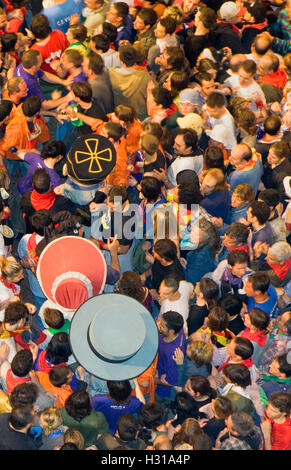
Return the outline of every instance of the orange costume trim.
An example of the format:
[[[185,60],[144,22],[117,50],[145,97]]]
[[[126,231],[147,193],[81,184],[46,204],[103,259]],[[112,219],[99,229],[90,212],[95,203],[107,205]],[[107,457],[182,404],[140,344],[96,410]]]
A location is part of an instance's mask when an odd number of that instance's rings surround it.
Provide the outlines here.
[[[68,397],[72,394],[72,390],[70,386],[70,385],[67,384],[61,387],[56,387],[50,382],[48,373],[37,371],[36,374],[40,384],[41,384],[46,391],[46,392],[50,392],[54,394],[58,397],[55,407],[59,408],[63,408]]]
[[[149,368],[138,377],[137,378],[139,385],[144,396],[148,394],[149,394],[149,403],[154,403],[155,399],[155,392],[156,386],[154,382],[154,378],[156,373],[158,357],[158,353],[153,362]],[[141,385],[144,382],[148,382],[148,385],[145,386]]]

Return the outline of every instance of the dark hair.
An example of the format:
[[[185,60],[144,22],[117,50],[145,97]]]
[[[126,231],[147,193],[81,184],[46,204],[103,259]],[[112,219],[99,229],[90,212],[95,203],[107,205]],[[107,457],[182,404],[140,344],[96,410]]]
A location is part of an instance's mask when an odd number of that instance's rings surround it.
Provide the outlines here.
[[[254,349],[252,342],[249,339],[241,337],[235,337],[233,340],[235,344],[235,346],[234,350],[235,354],[239,356],[244,360],[248,359],[252,356]]]
[[[110,41],[109,37],[105,34],[104,33],[96,35],[92,38],[92,40],[95,46],[96,50],[102,50],[103,53],[107,52],[109,49],[110,45]]]
[[[16,386],[12,391],[9,396],[9,401],[13,409],[18,406],[33,405],[36,401],[39,393],[38,388],[36,384],[32,382],[24,382]]]
[[[142,127],[143,131],[148,131],[148,133],[153,135],[159,139],[159,140],[162,138],[163,134],[163,130],[162,126],[158,123],[149,121],[142,124]]]
[[[287,416],[289,416],[291,411],[291,395],[288,393],[283,392],[279,392],[277,393],[271,394],[269,403],[270,403],[282,413],[283,413]]]
[[[271,41],[268,42],[266,41],[267,44],[263,47],[261,46],[260,48],[258,44],[260,37],[257,35],[254,40],[253,43],[256,54],[261,55],[259,56],[264,56],[271,47],[272,43]]]
[[[160,239],[155,242],[154,247],[154,251],[162,258],[169,262],[174,261],[177,257],[177,248],[175,244],[172,240],[166,239]]]
[[[165,28],[165,33],[170,35],[174,33],[176,29],[177,25],[177,24],[176,20],[172,17],[170,16],[165,17],[159,18],[158,22]]]
[[[252,274],[248,276],[247,281],[249,281],[251,284],[254,291],[258,290],[263,293],[267,292],[268,289],[270,285],[270,279],[267,273],[258,271],[258,272]]]
[[[31,96],[27,98],[26,98],[22,106],[23,114],[27,117],[32,117],[39,113],[39,112],[41,108],[41,100],[39,96]]]
[[[30,49],[25,52],[24,53],[22,57],[22,64],[24,68],[25,69],[29,69],[34,66],[37,65],[39,58],[41,55],[38,50]]]
[[[189,184],[195,183],[198,188],[200,193],[199,184],[199,180],[196,172],[193,170],[185,169],[187,170],[182,170],[177,173],[176,177],[176,181],[178,186],[181,184],[185,184],[191,183]]]
[[[171,287],[175,293],[176,292],[179,290],[180,281],[178,277],[175,273],[171,273],[164,278],[163,281],[167,287]]]
[[[9,423],[12,425],[14,429],[19,430],[20,430],[24,428],[33,421],[34,415],[32,406],[27,405],[25,406],[18,406],[12,409],[9,420]]]
[[[112,186],[108,194],[108,200],[113,201],[115,197],[121,197],[122,204],[124,204],[124,202],[128,200],[128,193],[126,188],[122,186]]]
[[[88,56],[88,68],[96,75],[101,75],[104,71],[104,61],[101,55],[96,53],[92,51]]]
[[[67,58],[68,61],[74,65],[74,67],[78,68],[81,67],[83,61],[83,57],[80,52],[74,49],[68,48],[70,49],[66,49],[64,53],[63,53]]]
[[[162,86],[158,84],[152,91],[152,95],[157,105],[162,105],[164,109],[168,109],[171,106],[173,98],[171,92]]]
[[[241,250],[234,250],[230,252],[227,259],[229,265],[233,267],[235,264],[244,263],[248,264],[249,259],[248,255],[245,251]]]
[[[68,375],[70,371],[69,367],[67,366],[57,366],[52,368],[49,372],[49,379],[52,385],[56,387],[60,387],[65,384],[67,383]]]
[[[117,404],[128,404],[130,400],[131,392],[132,391],[131,386],[129,380],[125,380],[123,381],[107,381],[107,385],[109,392],[109,394],[113,401]]]
[[[217,108],[215,107],[221,108],[225,106],[225,98],[223,94],[219,92],[214,92],[210,93],[206,100],[206,104],[211,108]]]
[[[135,64],[137,56],[137,53],[135,48],[131,45],[121,45],[119,49],[119,53],[120,61],[122,61],[127,67],[131,67]],[[117,3],[113,4],[116,5],[116,4]]]
[[[118,142],[121,138],[124,133],[124,128],[119,123],[115,122],[110,122],[110,121],[105,123],[105,127],[108,133],[109,138],[111,138],[115,141],[113,142]]]
[[[228,313],[230,316],[234,316],[240,314],[243,304],[243,303],[241,299],[238,295],[232,294],[227,294],[226,296],[221,299],[220,304]],[[241,250],[235,250],[238,252]]]
[[[217,305],[217,300],[219,293],[219,288],[215,281],[211,279],[207,278],[202,278],[200,281],[199,286],[205,300],[206,300],[208,307],[209,310],[213,308]]]
[[[176,394],[174,401],[172,403],[171,407],[176,417],[172,422],[172,424],[175,428],[178,424],[182,424],[187,418],[193,418],[198,419],[199,415],[199,412],[197,408],[197,403],[193,397],[185,391],[183,391]]]
[[[251,323],[254,327],[258,328],[259,331],[263,331],[266,335],[268,333],[267,329],[270,321],[269,317],[266,312],[259,308],[253,308],[248,311],[248,313]]]
[[[120,293],[128,296],[135,299],[141,303],[143,303],[145,296],[145,291],[144,291],[140,277],[137,272],[133,271],[125,271],[120,277],[118,284],[118,288]]]
[[[273,150],[272,151],[279,160],[280,158],[280,160],[284,158],[289,159],[290,157],[290,148],[287,142],[281,141],[280,142],[276,142],[270,145],[270,146],[269,150]]]
[[[217,394],[215,390],[211,387],[209,380],[206,377],[197,375],[195,376],[191,376],[189,379],[191,385],[191,389],[196,393],[200,393],[201,396],[206,395],[210,397],[208,398],[216,398]]]
[[[178,93],[188,87],[189,81],[189,77],[187,73],[183,71],[176,71],[172,72],[170,80],[171,90],[175,95],[178,95]]]
[[[180,47],[174,46],[176,47],[168,47],[167,46],[166,51],[169,57],[168,58],[167,63],[169,67],[170,65],[172,69],[181,70],[184,64],[185,59],[185,55],[183,51]]]
[[[222,150],[219,147],[215,146],[208,146],[204,153],[206,169],[215,168],[223,168],[224,164],[224,158]]]
[[[45,143],[42,149],[40,157],[44,159],[49,158],[55,158],[59,156],[60,155],[65,156],[66,154],[66,147],[63,141],[57,140],[52,140],[46,143]]]
[[[214,10],[210,8],[206,7],[202,7],[199,9],[200,15],[200,20],[205,28],[211,30],[215,28],[217,16]]]
[[[136,113],[135,109],[131,106],[127,104],[120,104],[116,106],[115,105],[114,111],[115,115],[121,120],[129,124],[133,123],[136,118]]]
[[[116,26],[106,21],[102,24],[102,33],[106,35],[109,39],[110,42],[114,42],[116,40],[118,32]],[[116,2],[115,5],[116,7]]]
[[[203,197],[201,194],[199,186],[196,183],[192,182],[183,182],[179,184],[178,185],[178,199],[180,204],[184,204],[188,206],[190,206],[193,204],[198,204],[202,201]]]
[[[279,131],[281,127],[281,120],[279,116],[271,114],[273,115],[269,116],[268,116],[264,122],[264,128],[265,132],[273,136],[278,134]]]
[[[139,428],[139,424],[138,422],[132,415],[128,414],[123,414],[119,419],[117,425],[117,430],[120,438],[124,441],[131,441],[135,439],[137,432]]]
[[[0,122],[2,122],[5,118],[9,116],[12,110],[13,105],[12,101],[8,100],[1,100],[0,103]]]
[[[75,39],[79,42],[83,42],[86,40],[87,36],[87,29],[85,25],[83,24],[75,24],[70,26],[69,26],[68,30],[69,29],[74,39]]]
[[[25,377],[33,367],[33,357],[31,351],[27,349],[22,349],[16,353],[11,362],[11,369],[13,373],[14,374],[18,377]]]
[[[226,337],[229,341],[232,337],[231,333],[228,331],[229,317],[228,313],[223,307],[219,306],[214,306],[210,311],[208,317],[208,326],[211,331],[211,341],[215,346],[219,347],[219,343],[216,334],[213,332],[223,332]]]
[[[30,25],[30,29],[36,39],[45,39],[50,34],[51,30],[48,18],[45,15],[41,14],[36,14],[32,19]]]
[[[288,354],[288,353],[281,355],[276,357],[275,359],[278,361],[279,367],[279,371],[284,374],[285,374],[287,378],[291,377],[291,365],[287,358]]]
[[[201,72],[197,74],[196,78],[198,83],[201,85],[202,85],[202,81],[206,81],[208,82],[213,80],[213,77],[210,73],[205,71],[206,72]]]
[[[117,12],[119,17],[121,17],[123,20],[123,22],[128,15],[129,13],[129,7],[127,3],[123,2],[115,2],[113,5]]]
[[[182,135],[183,137],[184,142],[187,147],[191,147],[191,148],[193,151],[197,149],[198,140],[197,133],[194,129],[179,129],[176,135]]]
[[[214,401],[213,405],[216,413],[219,418],[221,419],[225,419],[230,416],[233,412],[233,405],[231,400],[226,397],[222,396],[218,396]]]
[[[87,82],[76,82],[71,85],[71,89],[72,91],[78,98],[87,103],[90,103],[92,100],[92,96],[93,94],[91,85]]]
[[[65,443],[61,446],[59,450],[62,451],[78,451],[79,449],[77,445],[75,443],[71,442],[67,442]]]
[[[4,322],[14,325],[20,320],[25,318],[26,319],[28,318],[29,312],[26,306],[23,302],[19,301],[15,301],[17,302],[10,302],[6,308],[4,314]]]
[[[182,329],[184,324],[184,320],[181,314],[177,312],[173,311],[168,311],[164,313],[163,312],[162,317],[165,322],[167,326],[168,330],[173,330],[175,334],[178,334],[181,330]]]
[[[50,188],[51,182],[50,176],[48,172],[44,169],[37,169],[33,175],[32,180],[32,184],[35,190],[40,194],[44,194],[48,192]]]
[[[137,16],[141,18],[143,21],[145,25],[145,26],[150,25],[151,28],[156,22],[158,18],[157,14],[154,9],[150,8],[143,8],[138,12]]]
[[[253,4],[246,4],[246,8],[249,13],[254,17],[255,23],[255,24],[264,22],[266,18],[266,7],[260,2],[256,2]]]
[[[65,408],[68,414],[74,419],[79,422],[83,419],[90,415],[92,409],[91,404],[90,396],[87,391],[83,390],[77,390],[72,393],[67,399],[65,403]]]
[[[247,60],[243,62],[240,67],[241,68],[247,73],[250,74],[255,75],[257,68],[257,67],[256,63],[252,60]]]
[[[270,207],[275,207],[279,204],[280,200],[280,194],[278,190],[273,188],[269,188],[264,190],[259,193],[259,199],[263,201]]]
[[[248,367],[242,364],[228,364],[224,367],[223,372],[223,374],[232,382],[230,383],[236,384],[244,389],[245,388],[250,385],[251,385],[251,376]]]
[[[212,446],[212,441],[211,439],[206,433],[202,432],[203,433],[194,436],[193,443],[193,450],[198,451],[203,451],[212,450],[213,444]]]
[[[231,238],[234,239],[237,245],[246,245],[249,234],[248,228],[245,225],[238,222],[234,222],[226,229],[225,234]]]
[[[142,408],[139,413],[138,418],[140,425],[149,429],[153,429],[154,430],[163,423],[163,419],[164,411],[162,406],[158,403],[154,402],[155,403],[146,403]]]
[[[63,332],[59,332],[54,335],[53,336],[47,347],[46,357],[49,362],[54,365],[57,365],[63,362],[67,362],[69,357],[71,354],[71,350],[69,340],[69,335]]]
[[[156,178],[148,176],[144,176],[141,181],[140,184],[140,190],[143,195],[148,201],[153,203],[157,201],[157,200],[161,194],[161,182]]]
[[[1,52],[3,53],[1,54],[14,51],[17,40],[17,35],[14,33],[5,33],[0,36],[2,47]]]
[[[46,308],[45,308],[43,313],[46,324],[50,327],[56,329],[60,329],[64,324],[64,318],[63,313],[59,310],[54,308],[50,308],[48,307]]]

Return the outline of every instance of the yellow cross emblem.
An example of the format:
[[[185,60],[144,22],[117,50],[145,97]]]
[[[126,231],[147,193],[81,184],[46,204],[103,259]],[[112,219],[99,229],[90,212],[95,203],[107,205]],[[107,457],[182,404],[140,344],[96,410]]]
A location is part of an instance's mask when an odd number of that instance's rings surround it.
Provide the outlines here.
[[[100,160],[110,162],[112,159],[112,151],[109,147],[98,152],[98,148],[99,140],[92,138],[90,139],[86,139],[84,143],[88,149],[88,152],[82,151],[76,151],[75,156],[75,160],[78,165],[87,161],[90,162],[88,170],[89,173],[100,173],[102,170],[102,166]],[[105,154],[102,157],[101,154]]]

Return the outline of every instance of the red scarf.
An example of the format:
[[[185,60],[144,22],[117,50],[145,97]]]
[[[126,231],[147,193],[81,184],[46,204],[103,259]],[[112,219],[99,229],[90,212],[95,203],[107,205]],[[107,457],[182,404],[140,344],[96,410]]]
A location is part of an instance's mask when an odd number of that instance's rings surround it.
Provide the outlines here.
[[[277,265],[269,265],[275,273],[277,277],[281,280],[283,280],[290,269],[291,263],[291,259],[289,258],[285,261]]]
[[[36,245],[37,247],[36,238],[36,232],[34,232],[30,237],[27,244],[27,247],[30,258],[34,261],[36,266],[37,266],[37,264],[39,259],[40,258],[36,256]]]
[[[242,331],[241,336],[259,344],[259,346],[264,347],[266,342],[267,336],[263,331],[259,331],[252,333],[249,328],[246,328],[246,329]]]
[[[251,356],[250,358],[243,361],[237,364],[239,364],[244,365],[249,368],[253,365],[253,360]],[[219,367],[218,372],[222,371],[226,365],[228,365],[231,359],[230,355],[227,360]]]
[[[49,373],[51,369],[52,369],[56,366],[52,365],[48,365],[50,364],[46,361],[46,351],[41,351],[38,358],[38,366],[36,370],[43,372]],[[59,363],[61,364],[56,364],[59,366],[66,366],[66,363]]]
[[[52,190],[48,193],[42,194],[38,193],[35,189],[31,193],[31,204],[32,206],[35,210],[36,211],[44,209],[49,210],[53,205],[55,201],[56,197],[56,196],[53,190]]]
[[[231,253],[231,251],[240,250],[245,251],[248,255],[249,253],[249,251],[248,244],[245,245],[240,247],[228,248]]]
[[[15,296],[19,296],[19,290],[18,286],[14,283],[11,283],[7,281],[4,277],[1,277],[1,281],[7,288],[12,290],[12,291]]]

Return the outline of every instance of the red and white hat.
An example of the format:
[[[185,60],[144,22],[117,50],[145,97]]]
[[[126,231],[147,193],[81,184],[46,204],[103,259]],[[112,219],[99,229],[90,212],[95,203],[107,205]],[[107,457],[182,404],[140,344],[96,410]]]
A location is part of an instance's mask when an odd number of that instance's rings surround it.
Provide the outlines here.
[[[46,297],[55,304],[58,309],[69,311],[75,311],[84,302],[90,298],[99,294],[102,292],[105,284],[107,272],[107,266],[104,258],[101,252],[94,243],[87,239],[76,236],[64,236],[50,242],[42,252],[38,262],[36,275],[42,289]]]

